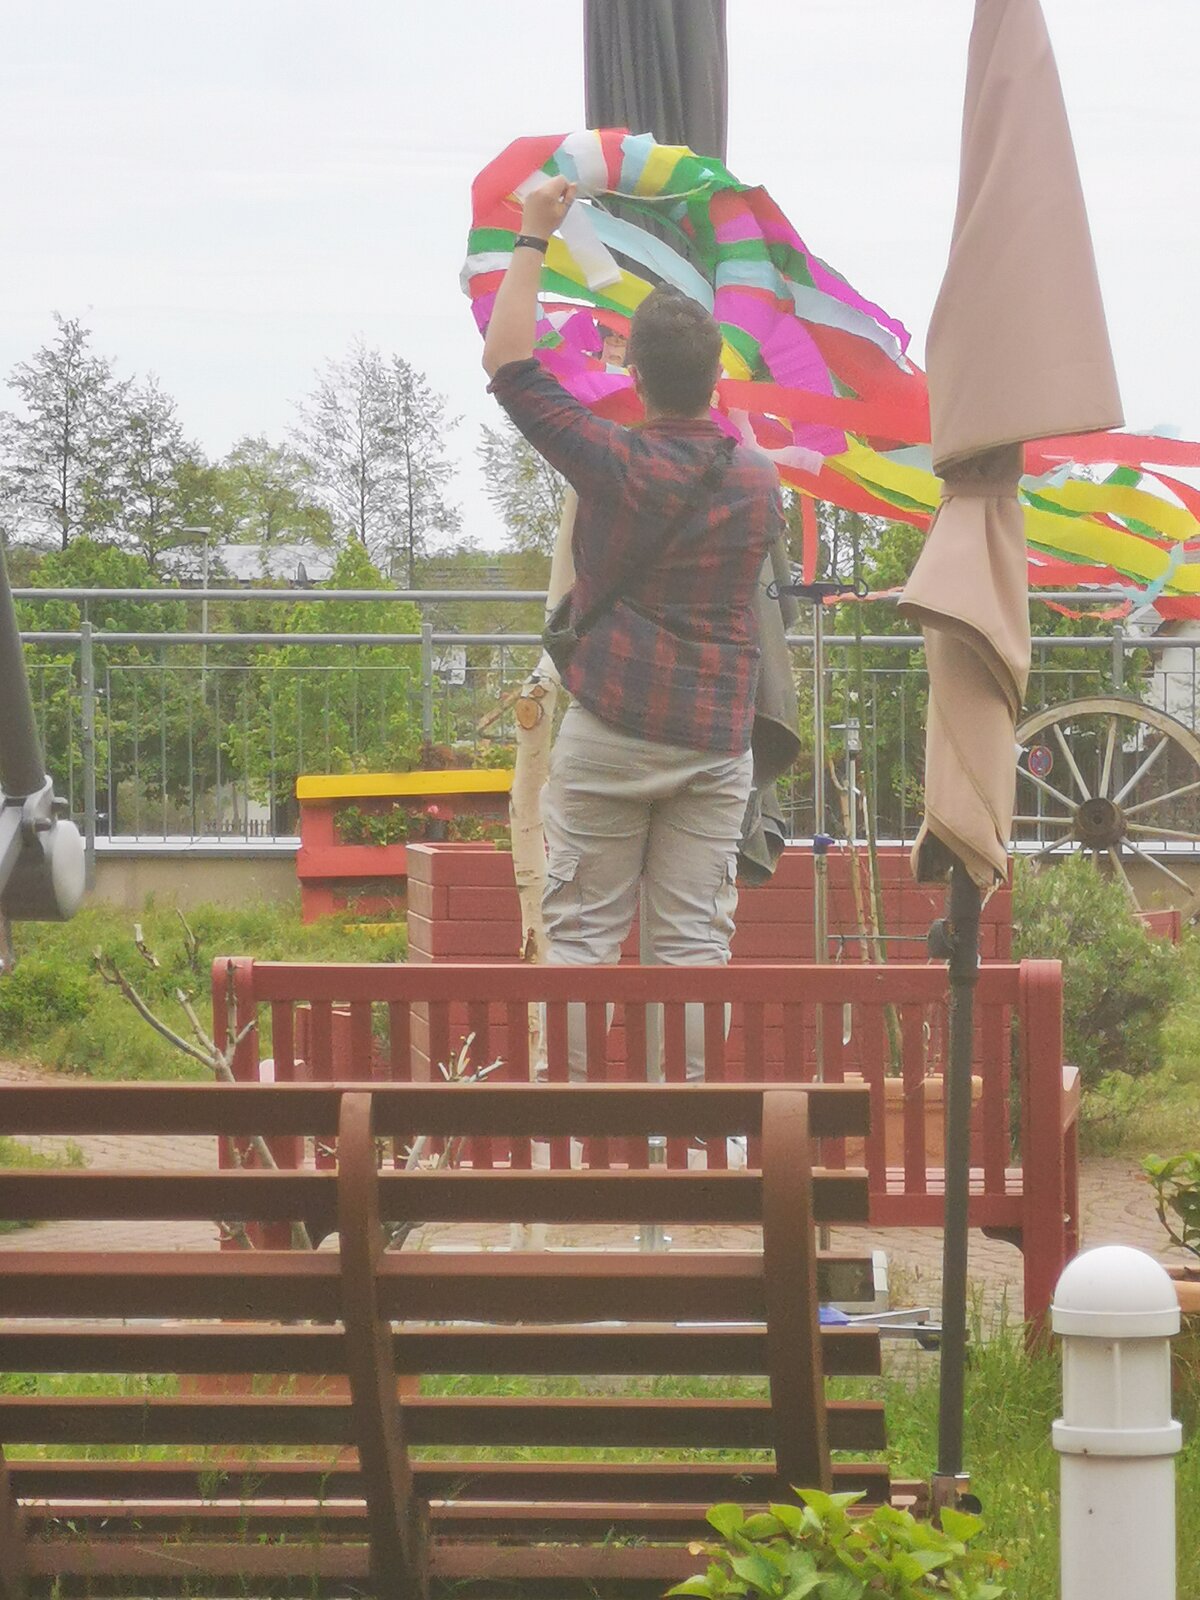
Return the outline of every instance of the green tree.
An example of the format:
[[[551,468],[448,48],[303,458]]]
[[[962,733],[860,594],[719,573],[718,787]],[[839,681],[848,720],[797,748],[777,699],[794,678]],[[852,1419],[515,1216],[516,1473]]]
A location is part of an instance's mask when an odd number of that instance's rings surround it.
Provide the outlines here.
[[[548,579],[550,560],[562,514],[566,482],[507,420],[498,430],[483,426],[478,454],[485,478],[485,489],[490,502],[504,523],[512,548],[527,559],[521,564],[531,580],[543,583]]]
[[[343,359],[326,363],[314,389],[302,404],[294,441],[299,451],[312,463],[314,477],[337,528],[358,541],[380,567],[412,587],[418,560],[460,531],[460,513],[445,497],[453,470],[445,455],[444,438],[458,420],[447,418],[444,398],[433,391],[424,376],[399,356],[388,358],[358,341]]]
[[[461,512],[447,500],[445,492],[455,471],[445,454],[445,435],[458,426],[459,418],[447,418],[445,398],[434,391],[424,376],[399,356],[393,356],[389,373],[390,434],[394,460],[394,480],[398,511],[399,541],[394,539],[388,551],[390,571],[395,578],[402,575],[406,588],[415,588],[418,560],[440,549],[461,532]]]
[[[119,632],[164,632],[184,629],[188,617],[186,603],[91,599],[83,602],[56,600],[19,602],[18,619],[23,631],[76,632],[85,619],[96,629],[94,655],[96,686],[96,766],[101,812],[111,811],[122,785],[137,784],[139,802],[180,802],[188,795],[196,763],[185,761],[181,728],[191,727],[194,751],[205,749],[203,714],[192,704],[194,693],[187,669],[197,656],[171,652],[171,671],[163,671],[158,650],[147,645],[106,643],[106,635]],[[26,660],[47,762],[62,791],[70,793],[77,811],[82,808],[82,773],[80,659],[78,646],[33,643],[26,646]],[[29,588],[133,589],[157,587],[158,581],[142,555],[80,535],[66,549],[45,554],[28,577]]]
[[[78,321],[55,314],[56,333],[51,341],[13,369],[9,381],[24,409],[4,419],[4,475],[0,488],[7,535],[39,541],[53,537],[63,550],[81,533],[95,532],[103,523],[110,478],[118,456],[123,413],[128,387],[116,379],[109,362],[91,352],[90,331]]]
[[[296,541],[327,545],[333,536],[330,512],[315,499],[315,472],[312,464],[303,454],[286,444],[272,445],[264,435],[241,437],[220,466],[228,516],[231,522],[230,536],[257,543],[265,549],[276,543]]]
[[[181,473],[196,464],[198,451],[185,439],[174,399],[164,393],[155,377],[127,390],[122,407],[113,463],[101,496],[97,494],[93,519],[108,521],[120,542],[142,555],[151,574],[161,576],[165,556],[195,541],[196,535],[183,531],[192,526],[181,513]]]
[[[285,814],[294,795],[295,779],[302,774],[403,769],[414,757],[421,741],[420,649],[415,645],[314,645],[299,643],[260,648],[253,657],[256,702],[244,728],[233,730],[226,745],[233,762],[244,766],[257,797]],[[282,633],[420,633],[420,615],[410,603],[385,601],[372,605],[332,599],[289,608]],[[353,540],[340,553],[326,589],[382,588],[381,575],[361,545]]]

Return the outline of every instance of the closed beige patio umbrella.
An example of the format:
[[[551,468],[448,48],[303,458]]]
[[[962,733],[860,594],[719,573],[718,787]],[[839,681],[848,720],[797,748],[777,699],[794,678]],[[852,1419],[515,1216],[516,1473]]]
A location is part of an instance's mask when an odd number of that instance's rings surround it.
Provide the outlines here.
[[[924,821],[912,857],[918,879],[951,878],[950,906],[939,951],[950,963],[951,1029],[947,1098],[942,1384],[935,1500],[950,1504],[962,1486],[962,1373],[964,1356],[973,984],[977,965],[980,895],[1007,877],[1016,767],[1014,728],[1028,677],[1030,646],[1023,514],[1017,496],[1024,441],[1120,426],[1123,421],[1082,191],[1058,74],[1039,0],[976,0],[965,91],[958,201],[948,263],[930,325],[927,354],[934,466],[943,480],[942,501],[900,603],[924,631],[929,679]]]

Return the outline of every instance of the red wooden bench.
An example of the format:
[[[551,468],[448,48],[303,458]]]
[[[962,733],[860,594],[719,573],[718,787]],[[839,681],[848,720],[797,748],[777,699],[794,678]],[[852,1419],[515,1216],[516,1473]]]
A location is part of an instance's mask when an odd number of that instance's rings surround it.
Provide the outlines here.
[[[881,1228],[942,1225],[942,1172],[925,1158],[926,1118],[942,1082],[929,1071],[946,990],[945,970],[931,966],[835,967],[741,965],[727,968],[565,968],[450,964],[362,965],[268,963],[225,957],[214,963],[214,1024],[223,1038],[229,993],[239,1029],[257,1022],[236,1053],[235,1074],[248,1082],[258,1078],[260,1056],[272,1055],[276,1081],[330,1081],[367,1074],[394,1082],[426,1080],[454,1058],[468,1033],[476,1066],[501,1058],[505,1080],[530,1080],[530,1006],[544,1006],[548,1081],[567,1082],[568,1005],[584,1006],[588,1080],[645,1082],[648,1006],[663,1004],[666,1080],[684,1080],[685,1005],[703,1006],[708,1081],[812,1082],[815,1074],[815,1022],[821,1017],[825,1079],[837,1082],[859,1073],[871,1091],[872,1129],[865,1146],[872,1224]],[[969,1219],[972,1226],[1015,1244],[1023,1252],[1025,1316],[1038,1325],[1048,1309],[1058,1275],[1077,1247],[1077,1076],[1062,1060],[1061,967],[1053,962],[984,965],[976,992],[976,1062],[981,1088],[976,1111]],[[898,1026],[904,1102],[903,1162],[889,1165],[882,1122],[889,1065],[888,1007]],[[465,1158],[478,1169],[507,1165],[516,1159],[502,1139],[474,1139]],[[648,1158],[596,1139],[583,1153],[588,1166],[600,1169]],[[693,1159],[684,1140],[667,1141],[667,1166],[681,1170]],[[571,1150],[560,1140],[549,1148],[551,1165],[568,1166]],[[708,1166],[724,1167],[728,1154],[723,1146],[706,1151]],[[835,1146],[824,1153],[828,1165],[845,1161]]]
[[[500,1592],[506,1582],[533,1596],[656,1594],[698,1566],[686,1549],[713,1501],[784,1499],[793,1485],[863,1491],[869,1503],[920,1497],[869,1455],[885,1446],[882,1406],[872,1399],[826,1401],[825,1376],[879,1373],[878,1330],[819,1326],[818,1298],[830,1295],[833,1275],[869,1266],[815,1250],[814,1224],[865,1219],[868,1203],[863,1173],[812,1171],[810,1137],[863,1134],[869,1096],[852,1088],[617,1086],[125,1085],[0,1086],[0,1132],[15,1135],[110,1135],[106,1164],[79,1171],[0,1170],[0,1220],[79,1220],[88,1236],[69,1253],[40,1245],[39,1231],[0,1239],[0,1368],[25,1374],[82,1374],[76,1384],[0,1397],[0,1598],[118,1594],[374,1595],[386,1600]],[[384,1250],[382,1221],[630,1224],[648,1218],[670,1224],[747,1224],[761,1232],[754,1248],[663,1256],[600,1248],[568,1253]],[[762,1152],[760,1172],[529,1171],[530,1142],[582,1134],[645,1152],[649,1137],[749,1137]],[[505,1145],[508,1169],[394,1170],[392,1148],[414,1134]],[[255,1134],[300,1145],[302,1170],[214,1169],[214,1144]],[[258,1228],[299,1220],[334,1249],[218,1249],[217,1218]],[[123,1158],[123,1136],[193,1135],[196,1155],[189,1170],[142,1171]],[[766,1377],[751,1395],[674,1394],[644,1380],[714,1375]],[[181,1392],[97,1393],[96,1374],[192,1376]],[[253,1394],[196,1393],[200,1377],[260,1374]],[[144,1250],[106,1245],[113,1219],[147,1224]],[[397,1374],[453,1375],[443,1392],[397,1393]],[[532,1375],[516,1392],[485,1392],[478,1375]],[[314,1167],[313,1143],[337,1144],[337,1170]],[[573,1395],[545,1380],[572,1375],[594,1381]],[[154,1239],[156,1219],[171,1221],[174,1249]]]

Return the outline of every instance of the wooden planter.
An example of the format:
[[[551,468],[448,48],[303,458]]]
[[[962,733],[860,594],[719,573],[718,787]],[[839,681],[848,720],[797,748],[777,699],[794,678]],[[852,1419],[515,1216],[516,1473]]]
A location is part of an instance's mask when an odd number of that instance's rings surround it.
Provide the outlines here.
[[[1185,1318],[1193,1318],[1197,1319],[1192,1328],[1193,1333],[1200,1334],[1200,1266],[1171,1266],[1166,1269],[1174,1282],[1181,1311]]]
[[[926,1168],[942,1168],[944,1164],[945,1116],[945,1083],[939,1074],[922,1079],[921,1096],[923,1102],[924,1156]],[[904,1119],[906,1092],[904,1081],[896,1076],[883,1079],[885,1107],[885,1162],[888,1167],[903,1167],[905,1163],[904,1144]],[[978,1142],[978,1109],[983,1087],[982,1076],[972,1075],[972,1161],[979,1165]],[[865,1142],[860,1140],[846,1140],[846,1161],[848,1165],[861,1165],[866,1163]]]

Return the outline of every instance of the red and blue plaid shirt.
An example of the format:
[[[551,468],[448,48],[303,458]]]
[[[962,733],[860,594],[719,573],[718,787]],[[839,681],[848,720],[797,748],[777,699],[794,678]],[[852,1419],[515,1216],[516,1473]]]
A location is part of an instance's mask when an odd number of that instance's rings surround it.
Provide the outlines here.
[[[614,604],[586,630],[563,676],[571,695],[601,720],[647,740],[701,750],[740,755],[750,745],[759,654],[753,601],[768,547],[784,526],[777,474],[767,458],[753,449],[737,448],[719,485],[707,496],[708,516],[684,524],[649,570],[639,569]],[[634,568],[638,551],[679,519],[724,436],[709,419],[660,418],[633,429],[599,418],[568,394],[532,357],[503,365],[489,386],[520,432],[576,489],[579,499],[572,544],[576,573],[572,614],[581,615],[604,594],[620,572]]]

